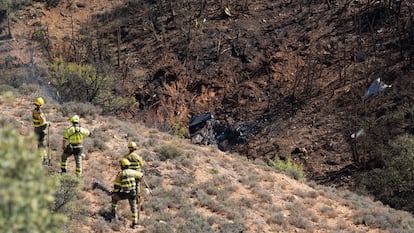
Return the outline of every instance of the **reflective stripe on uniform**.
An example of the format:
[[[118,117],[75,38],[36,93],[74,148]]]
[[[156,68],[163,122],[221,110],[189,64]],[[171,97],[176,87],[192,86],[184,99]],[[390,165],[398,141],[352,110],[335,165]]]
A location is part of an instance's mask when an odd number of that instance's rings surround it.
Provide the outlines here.
[[[67,162],[65,161],[63,162],[62,160],[61,165],[61,169],[62,169],[66,170],[67,168]]]
[[[135,178],[127,173],[126,171],[121,177],[121,190],[124,191],[128,192],[135,189]]]
[[[47,123],[45,119],[44,114],[39,110],[34,109],[32,112],[32,115],[34,127],[40,127],[46,125]]]
[[[83,136],[89,136],[90,132],[86,129],[76,125],[75,127],[75,125],[70,127],[65,131],[64,135],[64,139],[68,140],[69,143],[73,145],[79,145],[81,144],[83,140]]]
[[[114,187],[119,187],[120,191],[128,193],[132,191],[135,191],[136,187],[136,179],[138,179],[142,178],[143,174],[141,172],[134,170],[130,169],[126,169],[119,172],[114,182]]]
[[[131,162],[131,165],[129,167],[130,169],[137,170],[142,168],[144,164],[144,162],[141,156],[138,155],[134,152],[132,152],[128,154],[123,157],[127,159]]]

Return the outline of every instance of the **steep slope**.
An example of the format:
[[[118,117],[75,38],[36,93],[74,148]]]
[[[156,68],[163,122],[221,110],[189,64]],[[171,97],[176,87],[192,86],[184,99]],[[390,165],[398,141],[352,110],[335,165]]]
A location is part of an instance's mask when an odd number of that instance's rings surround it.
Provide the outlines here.
[[[2,42],[16,66],[27,66],[31,77],[37,77],[33,64],[41,66],[56,57],[63,56],[69,61],[83,63],[105,62],[116,68],[125,85],[115,87],[139,99],[141,110],[134,115],[149,125],[171,125],[178,122],[186,126],[191,116],[208,111],[225,124],[245,127],[248,139],[239,144],[230,144],[225,148],[253,159],[291,156],[305,167],[308,177],[322,183],[338,186],[352,185],[355,171],[376,168],[370,164],[381,164],[373,150],[402,133],[412,133],[412,94],[414,86],[410,80],[413,51],[412,3],[404,2],[399,6],[390,1],[284,1],[236,1],[218,2],[196,1],[94,1],[62,1],[55,7],[46,8],[44,3],[36,2],[32,8],[19,12],[13,25],[13,40]],[[369,83],[379,77],[394,88],[363,102],[362,97]],[[364,127],[370,138],[356,142],[349,135]],[[406,115],[392,122],[387,119],[386,114],[402,109]],[[40,78],[43,85],[47,80],[46,70]],[[381,130],[377,130],[378,119],[384,119]]]
[[[128,122],[109,116],[86,115],[81,118],[82,125],[94,131],[95,137],[85,139],[85,146],[88,160],[84,160],[83,188],[76,202],[80,217],[73,217],[65,232],[242,232],[409,232],[414,229],[414,220],[409,213],[394,210],[368,198],[356,195],[350,192],[340,192],[332,188],[315,185],[310,186],[302,181],[294,180],[276,172],[265,164],[252,162],[241,156],[222,152],[213,147],[200,147],[189,144],[186,140],[178,139],[154,129],[144,127],[138,122]],[[92,182],[99,181],[110,188],[113,179],[119,169],[117,162],[125,151],[128,138],[139,141],[141,154],[147,162],[145,167],[146,179],[154,195],[146,195],[140,220],[140,229],[133,231],[128,228],[130,212],[126,201],[120,204],[119,213],[125,219],[120,223],[112,223],[105,221],[105,217],[110,208],[110,198],[100,191],[92,188]],[[27,99],[12,91],[2,91],[0,98],[0,107],[2,111],[1,121],[13,125],[24,136],[31,134],[30,110],[32,106],[30,99],[41,93],[34,93]],[[50,134],[51,143],[52,165],[49,170],[52,174],[59,171],[60,144],[63,131],[69,124],[67,116],[63,116],[59,109],[63,107],[48,99],[44,110],[48,118],[52,123]],[[168,158],[163,157],[166,144],[178,151],[175,155]],[[74,160],[69,159],[69,172],[74,174]]]

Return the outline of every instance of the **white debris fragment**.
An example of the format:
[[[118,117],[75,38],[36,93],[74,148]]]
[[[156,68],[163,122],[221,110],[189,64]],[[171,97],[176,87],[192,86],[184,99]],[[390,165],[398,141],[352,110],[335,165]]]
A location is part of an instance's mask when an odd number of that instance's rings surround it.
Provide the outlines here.
[[[373,82],[371,83],[367,91],[363,97],[363,99],[365,99],[378,93],[379,92],[380,92],[387,88],[392,87],[392,85],[388,85],[381,81],[380,82],[380,78],[378,78]]]
[[[357,131],[359,132],[351,134],[351,138],[355,139],[365,135],[364,129],[360,129],[360,130]]]

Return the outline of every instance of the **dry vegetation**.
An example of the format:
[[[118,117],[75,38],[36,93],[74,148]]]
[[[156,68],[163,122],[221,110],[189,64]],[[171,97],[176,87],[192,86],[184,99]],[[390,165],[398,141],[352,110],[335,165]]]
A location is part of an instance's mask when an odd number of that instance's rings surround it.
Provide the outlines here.
[[[98,116],[92,107],[90,112],[85,111],[81,120],[82,125],[94,131],[95,137],[85,139],[85,146],[88,155],[84,163],[84,175],[78,185],[68,176],[64,184],[79,188],[78,192],[71,190],[76,197],[72,205],[61,210],[70,217],[70,221],[64,228],[64,232],[132,232],[128,227],[130,212],[126,201],[119,206],[120,215],[123,219],[121,223],[112,223],[105,220],[110,208],[110,197],[100,190],[92,189],[92,183],[97,180],[110,187],[118,168],[117,162],[126,150],[125,146],[129,138],[137,140],[140,146],[140,153],[146,161],[145,178],[154,194],[145,196],[140,221],[140,232],[316,232],[412,232],[414,228],[414,220],[411,214],[390,208],[367,197],[357,195],[348,191],[339,191],[331,187],[322,186],[303,180],[295,180],[277,172],[271,167],[261,162],[249,160],[237,154],[224,153],[213,147],[201,147],[190,144],[186,141],[154,129],[144,127],[140,122],[126,121],[110,116]],[[16,90],[2,85],[0,105],[3,111],[2,120],[12,124],[22,135],[27,136],[32,132],[31,121],[28,113],[32,107],[31,100],[41,92],[23,96]],[[52,122],[51,141],[53,161],[49,169],[51,176],[59,171],[60,141],[64,128],[68,126],[68,117],[63,114],[65,107],[47,99],[45,113]],[[69,171],[74,174],[74,160],[69,160]]]
[[[135,97],[139,104],[139,111],[128,109],[120,103],[123,114],[145,120],[147,124],[167,129],[178,121],[184,127],[192,115],[210,111],[219,119],[229,124],[244,124],[249,130],[250,135],[246,143],[233,145],[227,144],[225,148],[252,158],[270,158],[289,155],[297,148],[306,148],[308,155],[296,154],[292,156],[303,165],[308,177],[322,183],[349,187],[353,186],[353,175],[358,169],[364,172],[384,162],[380,151],[372,151],[379,147],[390,150],[384,145],[402,133],[412,134],[413,119],[411,70],[413,53],[413,4],[408,1],[348,1],[235,1],[181,1],[109,0],[73,1],[33,1],[33,6],[10,15],[13,39],[0,41],[3,59],[2,82],[17,87],[35,82],[50,82],[47,66],[58,57],[63,57],[66,62],[94,65],[101,73],[114,75],[118,81],[115,90],[118,97],[122,93]],[[370,82],[378,77],[393,85],[393,89],[365,103],[361,98]],[[369,132],[364,140],[354,143],[348,136],[361,128]],[[50,92],[54,99],[72,99]],[[4,29],[0,38],[7,38]],[[225,12],[226,6],[231,15]]]
[[[126,141],[131,138],[140,142],[142,155],[148,161],[147,178],[155,194],[143,203],[142,231],[157,232],[294,232],[410,232],[413,225],[411,215],[388,208],[365,197],[346,191],[337,191],[334,187],[358,189],[400,209],[413,211],[412,197],[413,179],[412,166],[414,107],[412,74],[414,5],[409,1],[302,1],[175,1],[105,0],[77,1],[54,0],[50,1],[34,1],[32,6],[10,15],[12,37],[5,36],[5,20],[0,29],[0,64],[1,104],[4,110],[2,121],[12,125],[25,137],[31,133],[30,100],[40,93],[47,99],[47,115],[53,123],[51,145],[54,160],[49,170],[54,175],[58,170],[61,137],[69,116],[75,112],[81,115],[83,124],[94,131],[94,137],[86,139],[85,145],[88,150],[80,193],[74,193],[80,199],[66,210],[72,221],[65,228],[67,232],[95,232],[128,231],[124,227],[106,222],[104,218],[109,210],[109,198],[102,192],[91,189],[91,183],[98,179],[109,186],[117,169],[117,161],[124,152]],[[249,128],[251,134],[246,143],[226,147],[241,154],[224,153],[213,147],[196,147],[167,133],[183,136],[189,116],[210,110],[214,115],[230,124],[241,122]],[[50,65],[58,56],[74,64],[89,64],[116,82],[109,85],[113,95],[105,96],[110,106],[99,95],[100,106],[77,101],[61,103],[73,98],[61,95],[79,86],[78,82],[55,84],[53,79],[66,73],[51,74]],[[393,85],[392,89],[362,102],[361,97],[371,81],[378,77]],[[132,108],[125,107],[125,101],[116,99],[122,92],[140,102]],[[351,140],[349,135],[363,128],[367,134],[362,139]],[[306,176],[320,184],[333,185],[328,187],[304,182],[301,168],[305,168]],[[288,165],[277,159],[290,157],[303,166]],[[276,173],[275,168],[285,172],[291,179]],[[66,182],[77,187],[76,182],[69,178]],[[122,214],[128,220],[128,207]],[[117,116],[102,115],[117,111]],[[146,128],[144,122],[158,129]],[[260,162],[255,158],[261,158],[270,165]],[[86,98],[82,92],[76,98]]]

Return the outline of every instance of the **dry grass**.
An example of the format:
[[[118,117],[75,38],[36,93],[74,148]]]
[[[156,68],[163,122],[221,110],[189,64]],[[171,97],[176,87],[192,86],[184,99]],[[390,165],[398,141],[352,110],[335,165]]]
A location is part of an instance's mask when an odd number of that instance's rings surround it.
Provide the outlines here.
[[[105,215],[110,209],[110,197],[101,191],[90,189],[94,180],[99,180],[111,188],[113,180],[118,170],[118,161],[121,155],[126,152],[127,137],[138,139],[141,146],[139,152],[146,161],[145,172],[145,179],[154,195],[146,196],[143,202],[140,222],[142,230],[147,232],[314,232],[408,232],[414,229],[414,219],[410,214],[392,209],[370,199],[347,191],[339,191],[332,187],[321,186],[311,182],[298,181],[278,173],[264,163],[254,162],[235,154],[224,153],[211,147],[200,147],[188,144],[186,140],[178,139],[154,129],[143,128],[141,124],[125,122],[109,117],[104,121],[98,117],[85,126],[95,130],[95,136],[87,141],[86,147],[90,152],[89,159],[84,161],[84,174],[82,178],[83,188],[76,202],[76,214],[70,216],[66,232],[132,232],[127,227],[130,222],[130,211],[127,201],[120,201],[119,214],[124,219],[119,225],[105,220]],[[13,105],[0,96],[0,105],[10,104],[14,107],[4,107],[7,118],[1,118],[5,122],[10,122],[23,131],[32,125],[24,118],[23,109],[30,105],[30,101],[20,101],[27,104]],[[61,136],[68,119],[56,117],[62,122],[53,122],[52,141],[53,167],[49,169],[53,174],[59,171],[59,165]],[[70,171],[74,170],[74,160],[68,160]],[[105,147],[94,142],[100,139]],[[53,114],[57,109],[50,109],[49,114]]]

